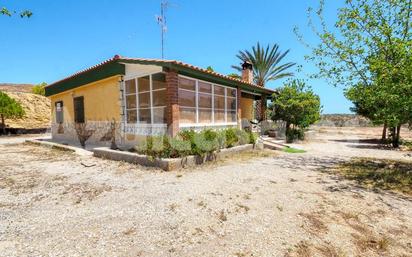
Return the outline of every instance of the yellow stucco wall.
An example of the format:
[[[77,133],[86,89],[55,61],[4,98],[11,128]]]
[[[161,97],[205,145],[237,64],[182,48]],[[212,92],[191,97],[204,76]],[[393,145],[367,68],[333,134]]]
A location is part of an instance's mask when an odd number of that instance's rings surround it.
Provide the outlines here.
[[[240,102],[241,113],[241,117],[242,119],[253,120],[254,118],[253,108],[253,104],[254,100],[253,99],[241,97]]]
[[[55,121],[55,103],[59,101],[63,101],[63,108],[64,122],[74,122],[74,114],[73,97],[84,96],[84,101],[85,121],[111,121],[114,119],[119,122],[120,118],[120,100],[119,84],[120,76],[115,76],[113,77],[88,84],[56,95],[50,96],[52,111],[52,120]]]

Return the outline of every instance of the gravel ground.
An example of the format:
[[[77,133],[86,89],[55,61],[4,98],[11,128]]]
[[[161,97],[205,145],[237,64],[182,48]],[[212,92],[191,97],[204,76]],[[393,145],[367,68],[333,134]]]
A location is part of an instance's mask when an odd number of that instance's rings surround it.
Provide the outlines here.
[[[0,256],[412,256],[412,198],[395,193],[367,190],[351,182],[320,171],[355,156],[411,160],[404,152],[381,149],[361,141],[369,135],[349,131],[319,132],[309,142],[299,145],[309,152],[302,154],[290,154],[275,152],[266,153],[267,157],[250,158],[245,155],[219,163],[175,172],[162,172],[158,170],[90,157],[81,157],[68,153],[36,146],[21,144],[0,145]]]

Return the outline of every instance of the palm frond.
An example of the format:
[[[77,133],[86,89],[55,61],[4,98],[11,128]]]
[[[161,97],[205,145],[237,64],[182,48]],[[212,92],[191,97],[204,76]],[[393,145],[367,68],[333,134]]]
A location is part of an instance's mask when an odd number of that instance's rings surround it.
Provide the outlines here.
[[[236,57],[242,62],[250,62],[253,66],[254,78],[254,82],[261,86],[265,86],[266,82],[288,77],[295,75],[291,72],[286,72],[291,68],[297,64],[290,62],[284,64],[280,64],[290,51],[288,50],[282,53],[279,49],[279,45],[275,44],[272,46],[268,45],[264,48],[259,42],[254,46],[252,47],[251,51],[247,50],[239,51]],[[232,68],[238,71],[242,71],[241,66],[233,65]]]

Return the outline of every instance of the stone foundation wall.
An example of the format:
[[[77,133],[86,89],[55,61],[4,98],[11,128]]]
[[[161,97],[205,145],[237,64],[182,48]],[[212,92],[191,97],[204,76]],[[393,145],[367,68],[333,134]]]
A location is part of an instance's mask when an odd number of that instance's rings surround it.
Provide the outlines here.
[[[112,134],[112,122],[107,121],[88,121],[84,127],[87,132],[91,134],[89,138],[86,142],[86,144],[101,146],[110,146],[111,142]],[[62,124],[52,123],[52,137],[54,141],[62,143],[73,144],[79,144],[79,140],[77,135],[75,123],[60,123]],[[119,123],[115,123],[115,131],[116,143],[121,142],[122,138],[120,131],[120,127],[121,127]]]
[[[155,125],[137,124],[123,124],[118,122],[114,123],[109,121],[88,121],[84,127],[84,131],[91,135],[86,142],[86,146],[110,146],[113,132],[112,133],[113,128],[117,147],[124,149],[128,149],[134,147],[148,136],[155,135],[170,135],[170,126],[169,128],[164,124]],[[76,130],[76,123],[61,123],[63,124],[52,123],[52,137],[55,142],[73,145],[79,145],[80,143]],[[226,125],[218,126],[213,125],[209,126],[180,127],[180,130],[188,130],[192,129],[196,131],[200,131],[206,129],[223,129],[231,127],[237,127],[237,125]]]
[[[114,123],[109,121],[88,121],[85,126],[85,131],[91,134],[85,145],[102,146],[109,146],[111,145],[113,130],[114,128],[115,141],[117,146],[121,148],[130,148],[135,146],[138,142],[151,135],[163,135],[167,133],[167,125],[129,125],[131,124],[125,125],[118,122]],[[53,141],[72,145],[76,145],[80,143],[77,135],[75,123],[64,123],[60,124],[52,123],[52,135]]]

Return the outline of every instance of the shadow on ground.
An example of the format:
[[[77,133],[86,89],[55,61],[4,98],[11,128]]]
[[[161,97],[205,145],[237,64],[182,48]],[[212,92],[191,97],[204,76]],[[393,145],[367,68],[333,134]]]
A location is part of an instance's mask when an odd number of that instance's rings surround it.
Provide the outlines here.
[[[390,150],[394,148],[389,145],[384,143],[379,139],[331,139],[330,141],[334,142],[343,143],[347,143],[347,147],[351,148],[362,149],[384,150]]]

